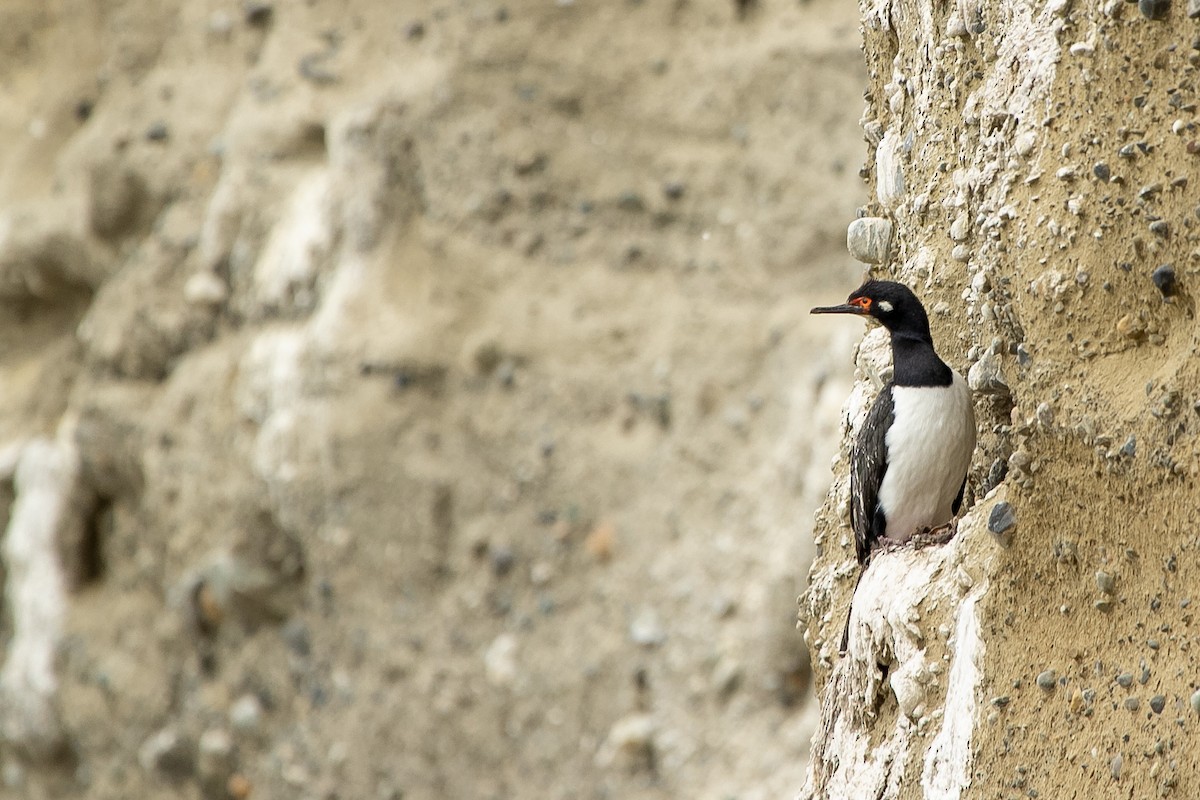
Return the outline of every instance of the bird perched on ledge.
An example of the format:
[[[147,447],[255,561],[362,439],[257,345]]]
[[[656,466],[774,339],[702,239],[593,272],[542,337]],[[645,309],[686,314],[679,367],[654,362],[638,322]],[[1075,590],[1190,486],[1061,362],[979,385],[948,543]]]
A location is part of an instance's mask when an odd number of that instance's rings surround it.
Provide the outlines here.
[[[898,282],[868,280],[841,305],[811,309],[813,314],[851,314],[873,318],[890,332],[895,374],[873,403],[854,443],[851,460],[851,520],[859,565],[865,565],[875,548],[887,542],[901,544],[949,525],[961,507],[967,473],[976,443],[976,428],[969,386],[935,353],[926,310],[912,291]],[[844,653],[848,642],[849,621],[839,651]]]

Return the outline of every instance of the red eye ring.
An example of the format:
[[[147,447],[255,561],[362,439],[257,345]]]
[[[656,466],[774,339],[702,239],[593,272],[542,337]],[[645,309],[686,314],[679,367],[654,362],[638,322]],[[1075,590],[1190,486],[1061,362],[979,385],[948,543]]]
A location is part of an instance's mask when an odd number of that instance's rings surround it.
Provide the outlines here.
[[[872,301],[869,297],[858,297],[849,302],[850,304],[859,307],[865,311],[869,311],[871,307]]]

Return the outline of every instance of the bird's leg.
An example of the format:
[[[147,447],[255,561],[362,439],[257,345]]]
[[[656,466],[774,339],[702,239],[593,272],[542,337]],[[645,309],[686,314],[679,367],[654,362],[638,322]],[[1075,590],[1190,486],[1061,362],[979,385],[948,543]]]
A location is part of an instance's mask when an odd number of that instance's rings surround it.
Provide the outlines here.
[[[869,565],[875,556],[896,551],[904,548],[906,544],[886,537],[881,537],[875,543],[864,565],[864,568]]]
[[[918,549],[930,546],[946,544],[953,538],[957,531],[958,519],[954,518],[940,526],[930,529],[924,529],[913,536],[911,540],[912,546]]]

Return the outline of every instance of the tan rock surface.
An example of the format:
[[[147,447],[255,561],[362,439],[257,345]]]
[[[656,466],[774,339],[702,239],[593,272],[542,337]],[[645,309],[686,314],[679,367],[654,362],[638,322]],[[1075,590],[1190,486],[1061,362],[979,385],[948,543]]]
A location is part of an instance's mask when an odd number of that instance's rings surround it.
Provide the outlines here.
[[[780,796],[801,783],[813,723],[806,652],[792,622],[811,553],[811,512],[825,491],[855,330],[810,324],[807,307],[852,288],[860,275],[841,245],[859,195],[861,62],[855,8],[837,4],[636,3],[124,2],[50,4],[13,0],[0,9],[0,448],[9,542],[33,549],[6,554],[5,660],[0,768],[0,797],[716,798]],[[63,571],[55,593],[38,576],[56,562]],[[21,600],[17,587],[33,588],[45,607]]]

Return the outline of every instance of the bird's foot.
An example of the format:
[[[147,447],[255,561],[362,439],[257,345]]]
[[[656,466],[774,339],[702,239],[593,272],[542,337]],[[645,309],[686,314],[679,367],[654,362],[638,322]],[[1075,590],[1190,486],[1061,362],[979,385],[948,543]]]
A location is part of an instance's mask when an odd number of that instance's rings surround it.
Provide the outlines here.
[[[872,559],[878,555],[895,552],[904,549],[908,544],[884,537],[881,537],[873,546],[871,551],[867,558],[864,567],[870,564]]]
[[[926,547],[946,544],[953,539],[957,531],[957,518],[932,529],[926,528],[915,534],[911,539],[911,543],[914,548],[919,549]]]

